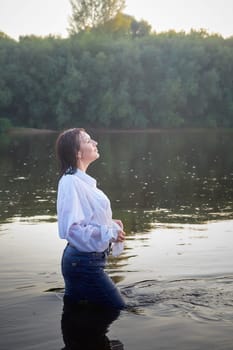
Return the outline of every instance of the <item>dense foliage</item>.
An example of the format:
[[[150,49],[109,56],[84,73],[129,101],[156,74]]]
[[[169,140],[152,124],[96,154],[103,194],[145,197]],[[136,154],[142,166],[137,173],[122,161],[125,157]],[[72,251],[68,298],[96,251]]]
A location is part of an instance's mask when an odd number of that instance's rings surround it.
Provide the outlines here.
[[[72,15],[70,18],[70,23],[69,32],[72,34],[79,33],[80,31],[92,29],[97,28],[102,25],[116,17],[120,13],[121,13],[125,6],[125,0],[70,0],[71,5],[72,9]]]
[[[209,35],[204,31],[185,33],[170,32],[157,34],[148,32],[150,28],[142,22],[130,27],[126,25],[126,31],[107,34],[98,31],[84,32],[65,39],[50,36],[44,38],[32,36],[22,37],[17,42],[0,32],[0,117],[9,119],[13,125],[43,128],[53,128],[58,129],[75,125],[82,126],[122,128],[165,127],[233,127],[233,38],[225,39],[217,35]],[[146,33],[138,35],[134,28],[141,28]]]

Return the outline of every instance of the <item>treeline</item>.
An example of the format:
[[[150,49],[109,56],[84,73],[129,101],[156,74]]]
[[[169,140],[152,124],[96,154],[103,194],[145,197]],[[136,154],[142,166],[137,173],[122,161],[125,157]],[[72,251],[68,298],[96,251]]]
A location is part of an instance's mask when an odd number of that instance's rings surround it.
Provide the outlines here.
[[[188,34],[181,32],[152,33],[137,37],[91,32],[84,32],[65,39],[51,36],[45,37],[25,36],[16,41],[0,32],[0,118],[7,120],[15,126],[58,129],[72,126],[124,128],[169,127],[233,127],[233,37],[225,39],[217,35],[211,35],[202,31],[192,31]]]

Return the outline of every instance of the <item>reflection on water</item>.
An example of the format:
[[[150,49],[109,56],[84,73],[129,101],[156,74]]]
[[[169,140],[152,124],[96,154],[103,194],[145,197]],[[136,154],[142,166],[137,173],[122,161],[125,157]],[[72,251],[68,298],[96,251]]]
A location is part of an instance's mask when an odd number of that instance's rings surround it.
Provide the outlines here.
[[[88,171],[97,179],[100,187],[108,194],[111,199],[115,216],[121,217],[125,223],[127,231],[134,232],[148,231],[152,222],[171,222],[194,223],[233,218],[233,167],[232,156],[233,142],[232,131],[216,131],[190,132],[180,131],[172,132],[167,131],[158,133],[100,133],[94,135],[98,141],[101,157]],[[17,217],[26,217],[29,221],[32,216],[43,216],[55,220],[55,205],[58,174],[54,154],[54,145],[56,134],[13,136],[6,142],[0,145],[0,188],[1,222]]]
[[[0,165],[2,170],[0,176],[1,194],[0,192],[1,216],[1,221],[17,217],[31,217],[39,215],[55,215],[54,205],[56,192],[55,193],[56,169],[54,162],[54,150],[53,141],[54,135],[47,134],[45,135],[35,135],[31,136],[27,135],[12,136],[8,147],[3,147],[0,151]]]
[[[118,340],[109,340],[106,334],[110,325],[118,318],[120,311],[112,309],[105,309],[92,306],[75,304],[68,301],[64,301],[63,311],[61,324],[63,339],[65,346],[64,350],[76,350],[80,349],[91,350],[112,350],[110,349],[120,350],[124,350],[123,344]]]
[[[107,186],[114,194],[116,208],[120,210],[127,209],[131,224],[138,232],[143,229],[142,224],[155,221],[170,222],[201,222],[211,219],[227,218],[232,217],[233,199],[233,166],[231,154],[233,143],[232,133],[204,133],[167,132],[155,134],[122,135],[118,140],[118,135],[108,135],[109,148],[114,150],[114,159],[111,155],[107,158],[104,168],[111,175],[116,174],[111,182],[107,181]]]

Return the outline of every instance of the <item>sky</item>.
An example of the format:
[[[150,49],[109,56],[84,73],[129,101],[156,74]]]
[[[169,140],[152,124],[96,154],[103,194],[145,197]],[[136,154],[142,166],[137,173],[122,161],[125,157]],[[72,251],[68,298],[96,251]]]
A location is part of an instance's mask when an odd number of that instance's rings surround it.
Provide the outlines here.
[[[233,0],[134,0],[126,0],[126,7],[124,12],[135,17],[138,20],[146,20],[156,32],[166,31],[172,29],[176,31],[182,31],[189,32],[191,28],[198,30],[202,28],[207,30],[210,33],[217,33],[226,38],[233,35]],[[71,13],[71,8],[69,0],[0,0],[0,30],[16,40],[20,36],[33,34],[40,36],[46,36],[50,34],[65,37],[67,36],[68,18]]]

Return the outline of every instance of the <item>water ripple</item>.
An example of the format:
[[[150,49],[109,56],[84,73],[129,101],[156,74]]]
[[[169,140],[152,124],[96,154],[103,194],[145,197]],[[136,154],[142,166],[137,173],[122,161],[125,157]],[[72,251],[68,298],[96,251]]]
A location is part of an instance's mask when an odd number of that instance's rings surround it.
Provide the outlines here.
[[[233,322],[233,276],[222,276],[218,277],[213,277],[171,280],[167,281],[149,280],[142,281],[126,286],[121,290],[131,311],[149,316],[157,315],[166,316],[171,316],[171,314],[179,314],[185,316],[190,317],[199,321],[228,321]]]

